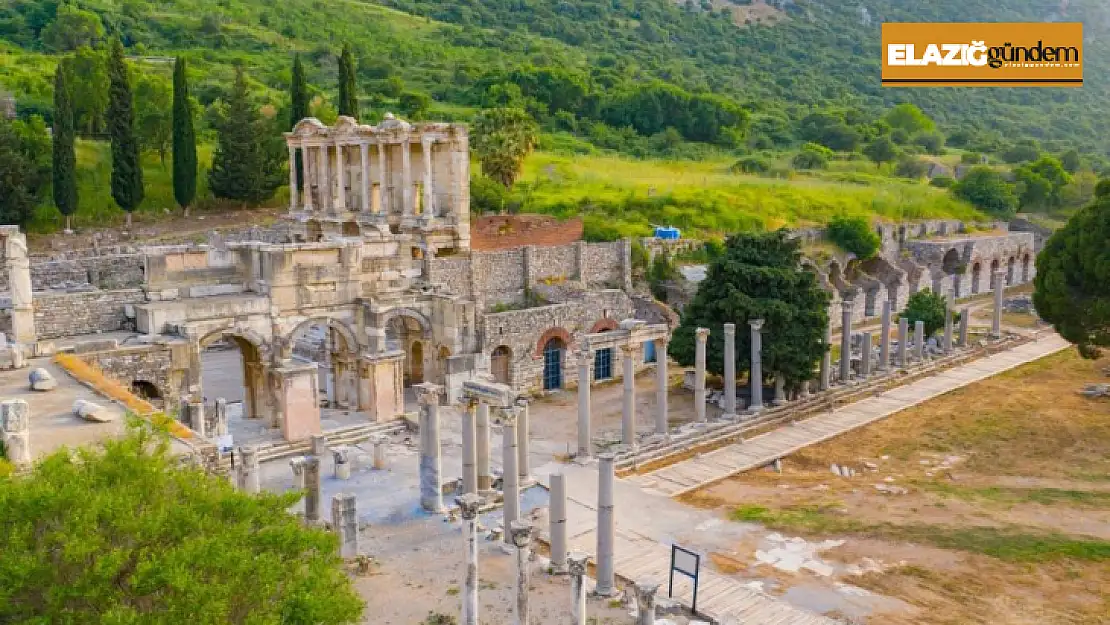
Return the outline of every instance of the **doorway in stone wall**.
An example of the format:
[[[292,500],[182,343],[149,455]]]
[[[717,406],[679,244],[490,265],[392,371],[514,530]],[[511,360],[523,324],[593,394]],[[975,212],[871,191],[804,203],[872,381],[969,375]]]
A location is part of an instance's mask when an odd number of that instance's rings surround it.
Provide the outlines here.
[[[495,381],[502,384],[511,385],[510,373],[511,357],[511,349],[507,346],[503,345],[496,348],[491,355],[491,372]]]
[[[556,390],[562,388],[562,362],[566,347],[565,343],[561,338],[555,337],[547,341],[543,350],[544,367],[543,372],[543,386],[544,390]]]

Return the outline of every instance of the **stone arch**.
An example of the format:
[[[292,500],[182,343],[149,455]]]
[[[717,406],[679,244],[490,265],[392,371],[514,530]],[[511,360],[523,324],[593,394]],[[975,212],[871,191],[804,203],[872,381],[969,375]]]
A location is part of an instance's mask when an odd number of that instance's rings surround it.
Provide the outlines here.
[[[973,262],[971,273],[971,293],[976,294],[980,292],[981,288],[981,282],[982,265],[980,261]]]
[[[542,344],[541,355],[543,359],[542,387],[545,391],[563,389],[564,373],[564,362],[569,343],[563,336],[557,334],[551,336]]]
[[[131,381],[131,389],[134,394],[146,400],[163,400],[163,394],[156,384],[148,380],[142,379],[136,379]]]
[[[1022,259],[1022,270],[1021,279],[1022,283],[1027,283],[1030,279],[1030,274],[1031,258],[1029,253],[1025,253]]]
[[[300,322],[290,331],[285,340],[290,349],[294,347],[299,336],[311,327],[316,326],[324,328],[325,332],[321,347],[322,351],[314,352],[311,360],[318,365],[318,385],[322,385],[323,394],[329,408],[358,409],[358,370],[357,357],[360,347],[355,332],[343,320],[326,316],[315,316],[307,318]]]
[[[951,275],[957,273],[960,267],[960,256],[955,248],[950,248],[945,254],[942,260],[942,270],[947,274]]]
[[[1016,263],[1016,259],[1014,256],[1010,256],[1007,261],[1006,274],[1006,286],[1010,286],[1014,284],[1015,277]]]
[[[326,325],[329,329],[334,329],[344,342],[345,351],[353,353],[357,353],[360,346],[355,333],[346,322],[336,318],[324,316],[318,316],[316,317],[310,317],[297,324],[287,335],[286,339],[290,344],[294,341],[298,334],[312,325]]]
[[[590,331],[591,334],[614,330],[620,326],[615,319],[605,317],[599,320],[593,325]]]
[[[267,404],[266,360],[269,349],[263,337],[249,328],[225,327],[208,332],[197,341],[196,350],[196,378],[199,383],[201,395],[197,400],[203,399],[203,383],[201,372],[200,353],[207,347],[220,340],[232,341],[238,347],[242,366],[242,378],[244,390],[244,416],[255,419],[264,417]]]
[[[387,327],[391,321],[399,317],[414,320],[420,327],[421,334],[424,339],[430,339],[432,336],[432,323],[424,314],[417,310],[409,308],[396,308],[386,312],[382,324],[383,328]]]
[[[990,270],[990,280],[989,282],[991,291],[995,289],[995,285],[996,274],[999,269],[1001,262],[1000,264],[1000,259],[996,258],[991,261]]]
[[[491,372],[496,382],[511,386],[512,358],[512,349],[507,345],[500,345],[491,352]]]
[[[551,327],[542,334],[537,342],[534,357],[537,358],[542,358],[544,354],[544,349],[548,342],[553,338],[560,338],[568,346],[572,344],[572,336],[567,330],[561,327]]]

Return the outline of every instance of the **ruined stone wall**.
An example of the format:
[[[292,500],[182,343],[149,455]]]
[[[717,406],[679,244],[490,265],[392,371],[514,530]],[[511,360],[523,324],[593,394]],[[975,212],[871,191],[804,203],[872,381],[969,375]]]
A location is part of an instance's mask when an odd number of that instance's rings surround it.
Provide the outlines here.
[[[115,331],[124,329],[128,321],[124,313],[125,306],[141,303],[145,300],[142,289],[124,289],[108,291],[99,290],[73,293],[59,293],[43,292],[34,294],[35,324],[39,339],[51,339],[69,336]],[[11,319],[7,310],[0,317],[0,331],[11,333]]]
[[[473,265],[475,273],[475,287],[487,306],[515,303],[522,301],[525,284],[524,257],[524,248],[516,248],[497,252],[475,253],[477,257]]]
[[[118,349],[74,354],[79,358],[96,366],[107,375],[131,389],[135,382],[148,382],[156,387],[165,407],[171,408],[176,406],[180,398],[187,393],[187,382],[180,371],[175,371],[172,348],[167,345],[143,345],[139,346],[125,346]]]
[[[47,257],[32,257],[30,263],[32,288],[36,291],[88,284],[105,289],[138,288],[143,284],[143,260],[141,255],[136,253],[99,255],[88,251],[73,252]],[[0,292],[7,291],[9,287],[6,266],[0,272]]]
[[[587,243],[585,253],[585,264],[584,271],[587,283],[591,286],[608,286],[614,288],[619,288],[622,280],[622,259],[623,241],[600,243]]]
[[[470,287],[471,261],[470,257],[462,255],[431,259],[428,281],[439,286],[449,293],[466,296],[470,296]]]
[[[560,282],[576,279],[578,274],[576,248],[574,244],[550,247],[532,247],[528,265],[528,283],[531,285],[541,281]]]
[[[565,341],[564,361],[562,369],[564,386],[577,384],[577,369],[574,354],[579,346],[582,336],[591,332],[597,323],[607,319],[612,323],[635,316],[634,304],[627,294],[618,290],[588,292],[580,300],[533,308],[484,315],[482,322],[482,361],[488,364],[493,351],[500,346],[507,346],[511,352],[510,382],[519,392],[536,392],[542,390],[543,358],[543,344],[554,336]],[[619,379],[622,365],[619,349],[613,352],[613,373]]]

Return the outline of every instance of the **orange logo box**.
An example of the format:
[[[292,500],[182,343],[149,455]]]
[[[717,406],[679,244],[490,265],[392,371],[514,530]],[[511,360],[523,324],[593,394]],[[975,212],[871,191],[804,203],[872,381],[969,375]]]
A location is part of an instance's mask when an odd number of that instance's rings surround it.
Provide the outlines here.
[[[1083,84],[1083,36],[1081,23],[883,23],[882,28],[882,85],[894,87],[933,87],[940,86],[1077,87]]]

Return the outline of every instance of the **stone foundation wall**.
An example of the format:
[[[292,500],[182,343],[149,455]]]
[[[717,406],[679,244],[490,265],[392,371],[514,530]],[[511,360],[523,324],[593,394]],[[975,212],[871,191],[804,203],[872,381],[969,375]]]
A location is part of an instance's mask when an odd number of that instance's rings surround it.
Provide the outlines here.
[[[142,289],[124,289],[109,291],[94,291],[71,293],[34,292],[35,324],[39,339],[51,339],[69,336],[124,330],[128,321],[124,313],[125,306],[144,302],[145,298]],[[0,332],[11,333],[10,311],[4,310],[0,316]]]
[[[136,382],[148,382],[156,388],[160,397],[152,400],[157,404],[160,399],[166,408],[172,409],[177,406],[181,397],[187,394],[186,377],[174,369],[173,349],[167,345],[122,346],[119,349],[75,354],[78,358],[96,366],[107,375],[134,391]]]
[[[587,283],[592,286],[599,286],[603,285],[618,289],[621,285],[623,272],[622,261],[624,241],[616,241],[604,243],[587,243],[585,254],[585,275]]]
[[[471,272],[471,259],[467,256],[450,256],[442,258],[435,258],[431,260],[428,281],[440,286],[450,293],[466,296],[470,296],[471,284],[470,276]]]
[[[105,255],[85,254],[74,252],[49,258],[31,258],[30,265],[32,287],[36,290],[44,290],[69,286],[89,284],[99,288],[108,289],[139,288],[143,283],[143,255],[133,253]],[[7,271],[5,267],[0,273],[0,292],[9,290]]]

